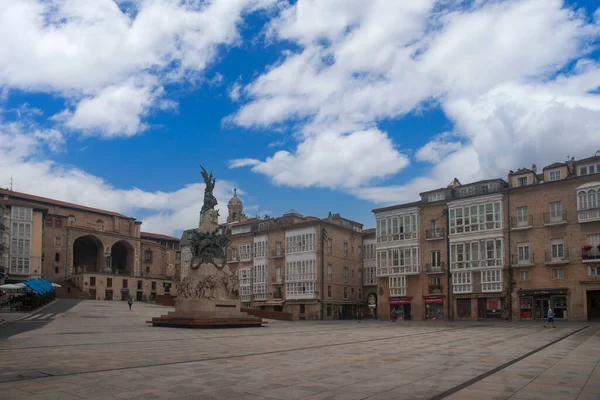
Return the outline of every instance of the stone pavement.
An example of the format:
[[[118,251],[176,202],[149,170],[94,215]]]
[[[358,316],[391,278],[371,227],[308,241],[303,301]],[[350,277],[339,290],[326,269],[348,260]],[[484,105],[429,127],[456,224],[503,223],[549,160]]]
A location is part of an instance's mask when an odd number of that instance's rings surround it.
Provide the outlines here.
[[[484,323],[396,323],[375,321],[293,322],[270,321],[266,328],[195,330],[152,327],[145,323],[150,317],[165,314],[170,308],[136,303],[131,313],[122,302],[84,301],[44,327],[0,341],[0,399],[204,399],[229,399],[246,400],[285,399],[342,400],[427,399],[447,398],[456,399],[583,399],[600,398],[600,326],[560,323],[557,329],[543,329],[540,324]]]

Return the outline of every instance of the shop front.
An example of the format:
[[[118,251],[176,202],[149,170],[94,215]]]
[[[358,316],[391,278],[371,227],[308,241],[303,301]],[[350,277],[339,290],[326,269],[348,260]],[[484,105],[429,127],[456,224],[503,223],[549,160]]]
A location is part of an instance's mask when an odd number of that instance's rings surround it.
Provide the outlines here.
[[[430,295],[428,296],[423,296],[425,305],[425,320],[437,320],[444,319],[444,303],[445,295]]]
[[[533,319],[534,320],[539,320],[547,318],[548,309],[551,307],[554,313],[556,319],[568,319],[567,302],[568,289],[533,289],[531,290],[519,290],[520,316],[521,320]]]
[[[412,297],[390,297],[389,301],[390,305],[390,320],[391,318],[391,312],[395,309],[397,313],[397,318],[400,320],[412,320],[411,311],[411,303]]]
[[[506,293],[502,293],[475,293],[471,294],[455,295],[456,315],[457,319],[473,319],[476,315],[476,319],[480,320],[489,319],[502,319],[507,318],[507,310],[505,310],[506,298]]]

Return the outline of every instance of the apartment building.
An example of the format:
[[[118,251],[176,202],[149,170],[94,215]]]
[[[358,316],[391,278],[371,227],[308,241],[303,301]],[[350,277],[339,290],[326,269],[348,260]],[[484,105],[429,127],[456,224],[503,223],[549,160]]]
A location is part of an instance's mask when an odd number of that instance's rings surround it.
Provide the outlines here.
[[[362,225],[343,218],[338,214],[331,214],[326,218],[306,217],[293,209],[277,218],[247,218],[242,222],[229,223],[228,234],[230,238],[227,260],[230,269],[238,272],[241,300],[244,306],[266,310],[291,312],[295,319],[329,319],[354,318],[363,302],[362,275]],[[230,213],[242,211],[235,201],[235,211],[230,208],[229,220],[236,221]]]
[[[122,299],[131,294],[140,300],[171,292],[172,282],[177,266],[178,239],[156,234],[140,232],[141,222],[121,214],[0,188],[0,202],[11,209],[9,222],[11,239],[9,270],[10,280],[22,280],[35,277],[41,277],[56,282],[71,282],[95,299]],[[137,287],[127,284],[139,277],[142,283],[137,282]]]
[[[400,318],[431,319],[437,315],[454,319],[476,319],[499,318],[518,320],[546,318],[548,306],[552,307],[557,318],[578,321],[600,318],[600,150],[592,157],[547,165],[539,174],[536,166],[509,172],[507,181],[495,179],[462,184],[456,179],[447,187],[421,193],[421,201],[373,210],[377,225],[376,240],[378,287],[378,311],[380,318],[388,318],[391,311],[396,309]]]
[[[507,236],[514,284],[512,288],[512,320],[545,319],[548,307],[552,307],[557,319],[579,321],[600,319],[600,151],[595,156],[577,161],[572,159],[564,163],[555,163],[545,167],[538,173],[536,166],[511,171],[508,176],[510,188],[507,192],[507,203],[510,214],[510,230]]]

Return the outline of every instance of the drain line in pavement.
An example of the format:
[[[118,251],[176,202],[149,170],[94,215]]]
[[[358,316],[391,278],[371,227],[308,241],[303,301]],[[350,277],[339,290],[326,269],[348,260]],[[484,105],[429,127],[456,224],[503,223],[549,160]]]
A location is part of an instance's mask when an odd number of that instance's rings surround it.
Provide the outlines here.
[[[497,367],[491,370],[462,383],[439,394],[430,398],[429,400],[440,400],[472,385],[508,367],[557,343],[590,327],[586,326],[564,336],[552,341],[547,344]]]

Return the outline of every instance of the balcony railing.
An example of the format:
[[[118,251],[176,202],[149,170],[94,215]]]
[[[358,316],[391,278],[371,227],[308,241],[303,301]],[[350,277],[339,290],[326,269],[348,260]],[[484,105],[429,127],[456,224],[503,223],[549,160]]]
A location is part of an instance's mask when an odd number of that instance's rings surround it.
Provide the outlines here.
[[[426,273],[430,274],[437,273],[444,273],[445,271],[445,263],[441,262],[436,264],[432,264],[430,263],[426,264]]]
[[[570,262],[568,249],[564,249],[564,250],[561,254],[561,252],[556,253],[556,252],[549,251],[545,252],[545,262],[547,265],[566,264]]]
[[[581,257],[583,262],[600,262],[600,246],[585,246],[582,250]]]
[[[227,258],[227,262],[230,263],[235,263],[239,261],[237,254],[234,255],[230,254],[229,254]]]
[[[271,250],[271,257],[274,258],[284,257],[285,253],[285,252],[284,248],[278,248]]]
[[[544,213],[544,224],[547,225],[554,225],[563,224],[567,223],[567,210],[560,210],[562,211],[558,213],[554,213],[548,212]]]
[[[380,243],[391,242],[415,239],[418,237],[418,232],[407,232],[405,233],[399,233],[387,235],[378,236],[377,238],[377,242]]]
[[[445,232],[441,229],[432,229],[430,230],[426,230],[426,239],[429,240],[434,240],[443,239],[445,236]]]
[[[527,229],[532,228],[533,226],[533,215],[528,215],[525,217],[521,217],[515,216],[511,217],[511,224],[510,226],[512,230]]]
[[[443,288],[441,284],[437,284],[439,285],[428,285],[428,293],[431,294],[440,294],[443,292]]]
[[[511,266],[514,267],[524,267],[533,266],[535,263],[535,256],[533,252],[528,253],[530,254],[528,259],[520,259],[518,254],[512,254],[511,257]]]

